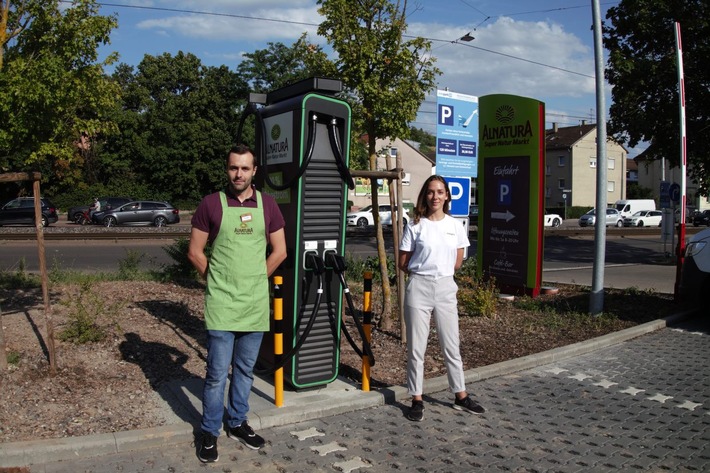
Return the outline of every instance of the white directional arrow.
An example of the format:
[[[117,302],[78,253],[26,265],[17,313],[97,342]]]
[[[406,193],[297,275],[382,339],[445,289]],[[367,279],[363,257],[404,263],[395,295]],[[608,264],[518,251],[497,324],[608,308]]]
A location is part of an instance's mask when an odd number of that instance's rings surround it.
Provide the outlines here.
[[[508,222],[514,218],[516,216],[509,211],[505,211],[507,212],[491,212],[491,218],[494,219],[504,220]]]

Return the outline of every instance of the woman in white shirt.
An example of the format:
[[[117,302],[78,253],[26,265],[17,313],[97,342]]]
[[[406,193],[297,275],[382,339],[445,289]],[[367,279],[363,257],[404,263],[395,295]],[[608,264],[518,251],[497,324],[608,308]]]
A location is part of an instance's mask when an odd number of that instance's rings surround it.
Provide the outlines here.
[[[462,359],[460,355],[457,298],[458,288],[454,280],[454,272],[462,265],[464,249],[469,246],[468,237],[462,224],[449,215],[451,193],[443,177],[434,174],[424,182],[418,197],[412,222],[405,227],[400,247],[399,267],[409,275],[405,295],[405,320],[408,345],[407,380],[408,391],[412,398],[412,406],[407,416],[412,421],[422,421],[424,407],[422,397],[424,374],[424,360],[430,328],[430,318],[434,316],[441,349],[446,364],[449,387],[455,395],[454,408],[476,414],[484,413],[485,409],[469,397],[466,391]]]

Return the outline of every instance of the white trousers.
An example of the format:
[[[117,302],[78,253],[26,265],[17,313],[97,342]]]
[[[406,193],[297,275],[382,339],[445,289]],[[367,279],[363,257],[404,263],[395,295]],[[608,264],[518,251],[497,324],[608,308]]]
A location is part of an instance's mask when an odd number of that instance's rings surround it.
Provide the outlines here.
[[[449,386],[453,393],[465,391],[465,379],[459,345],[459,332],[457,302],[456,296],[458,289],[453,277],[436,279],[425,276],[411,275],[406,286],[404,311],[406,325],[408,358],[407,365],[407,387],[410,395],[422,395],[424,378],[424,362],[430,328],[430,320],[433,313],[440,344],[446,367]]]

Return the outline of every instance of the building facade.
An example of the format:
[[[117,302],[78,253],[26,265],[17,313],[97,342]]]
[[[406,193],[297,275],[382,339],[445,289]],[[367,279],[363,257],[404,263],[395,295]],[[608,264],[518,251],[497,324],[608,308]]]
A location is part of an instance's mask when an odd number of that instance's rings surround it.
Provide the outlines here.
[[[416,201],[419,191],[424,182],[432,173],[435,163],[432,159],[423,154],[411,144],[401,139],[376,139],[376,146],[378,151],[377,164],[377,171],[393,170],[396,164],[396,154],[400,152],[402,159],[402,167],[405,173],[405,177],[402,182],[402,202],[405,207],[413,206]],[[348,199],[353,203],[352,208],[356,210],[372,204],[371,186],[369,180],[362,178],[355,178],[356,188],[348,192]],[[388,182],[378,182],[378,204],[389,204],[389,193]],[[391,169],[387,165],[387,157],[389,153]]]
[[[552,129],[546,130],[545,199],[545,207],[582,206],[595,207],[596,197],[597,165],[599,165],[597,157],[597,125],[583,123],[579,125],[570,127],[559,127],[554,123]],[[606,181],[607,201],[611,203],[626,197],[626,164],[628,153],[623,146],[613,141],[607,140],[606,155],[607,177]]]

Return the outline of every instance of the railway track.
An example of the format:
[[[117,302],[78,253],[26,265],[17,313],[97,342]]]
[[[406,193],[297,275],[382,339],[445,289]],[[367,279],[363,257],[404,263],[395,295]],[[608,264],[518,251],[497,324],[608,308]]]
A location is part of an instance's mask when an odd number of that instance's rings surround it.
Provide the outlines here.
[[[117,228],[95,227],[64,227],[58,226],[45,228],[43,232],[44,240],[50,241],[65,240],[69,241],[84,240],[126,240],[149,239],[169,239],[188,238],[190,233],[190,226],[164,227],[160,228],[150,227],[123,227]],[[37,240],[34,227],[0,227],[0,240],[18,241],[27,240]]]

